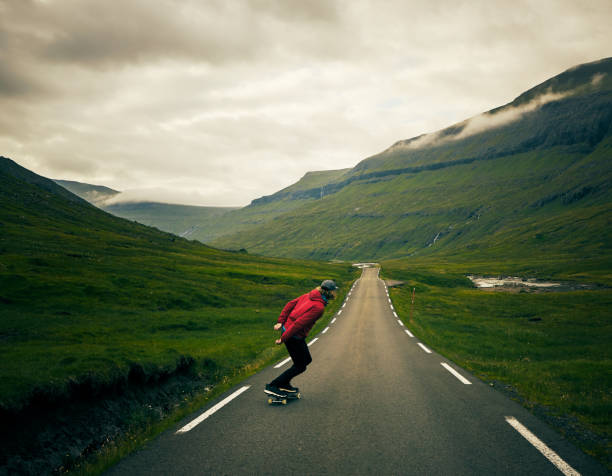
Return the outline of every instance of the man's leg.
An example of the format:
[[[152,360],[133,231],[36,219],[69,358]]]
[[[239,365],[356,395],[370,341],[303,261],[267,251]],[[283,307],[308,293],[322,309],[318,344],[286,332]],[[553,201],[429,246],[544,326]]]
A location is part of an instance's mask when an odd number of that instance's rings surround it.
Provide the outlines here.
[[[291,379],[305,371],[307,366],[313,361],[307,345],[305,339],[290,338],[285,344],[294,364],[291,367],[270,383],[270,385],[277,387],[288,386],[290,385]]]

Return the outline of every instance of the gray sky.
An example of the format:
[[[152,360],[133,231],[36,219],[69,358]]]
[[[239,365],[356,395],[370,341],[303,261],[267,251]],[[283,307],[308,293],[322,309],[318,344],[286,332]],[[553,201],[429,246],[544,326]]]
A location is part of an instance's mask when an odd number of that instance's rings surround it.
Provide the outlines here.
[[[306,171],[347,168],[403,139],[437,130],[513,100],[520,93],[574,65],[612,56],[611,0],[515,0],[509,1],[409,0],[243,0],[0,0],[0,153],[44,176],[104,185],[126,192],[127,197],[201,205],[241,205],[295,183]]]

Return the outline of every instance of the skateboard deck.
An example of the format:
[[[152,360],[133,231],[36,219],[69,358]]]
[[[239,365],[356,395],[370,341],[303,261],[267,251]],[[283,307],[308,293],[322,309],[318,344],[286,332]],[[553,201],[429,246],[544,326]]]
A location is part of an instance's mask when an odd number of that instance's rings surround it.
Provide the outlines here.
[[[280,395],[274,394],[264,391],[268,397],[268,404],[279,404],[286,405],[289,400],[296,400],[301,398],[301,393]]]

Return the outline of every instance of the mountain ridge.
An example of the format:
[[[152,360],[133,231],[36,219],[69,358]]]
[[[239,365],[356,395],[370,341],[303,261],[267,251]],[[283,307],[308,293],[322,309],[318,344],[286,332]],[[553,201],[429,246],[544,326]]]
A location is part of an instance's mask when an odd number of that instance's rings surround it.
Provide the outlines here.
[[[610,160],[612,109],[612,57],[572,68],[519,95],[513,102],[428,135],[397,142],[382,152],[361,161],[352,169],[320,186],[298,190],[293,209],[249,229],[213,240],[212,245],[231,249],[244,248],[254,253],[320,259],[382,259],[444,251],[467,253],[469,245],[491,250],[499,246],[502,231],[509,252],[511,241],[528,243],[533,252],[540,246],[533,237],[539,234],[537,220],[545,215],[556,241],[550,251],[573,253],[581,248],[569,244],[573,238],[552,231],[555,218],[567,231],[572,230],[599,255],[608,253],[606,242],[597,244],[580,230],[573,230],[571,223],[599,207],[608,212],[610,204]],[[289,204],[291,196],[276,193],[241,210],[272,207],[279,203]],[[600,236],[609,236],[602,217],[594,219]],[[472,215],[480,217],[478,223],[471,220]],[[533,233],[528,241],[520,236]]]

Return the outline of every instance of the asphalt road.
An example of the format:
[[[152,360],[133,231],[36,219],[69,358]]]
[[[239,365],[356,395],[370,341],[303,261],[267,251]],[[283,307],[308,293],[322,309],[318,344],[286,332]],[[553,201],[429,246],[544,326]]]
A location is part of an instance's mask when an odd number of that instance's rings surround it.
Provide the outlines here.
[[[517,404],[428,348],[407,333],[404,325],[399,323],[387,295],[385,284],[377,277],[377,268],[365,270],[330,327],[309,347],[314,360],[305,373],[291,382],[300,388],[304,398],[285,405],[268,405],[263,387],[289,365],[268,368],[245,381],[111,469],[108,475],[290,474],[540,475],[579,474],[608,474],[606,470]]]

